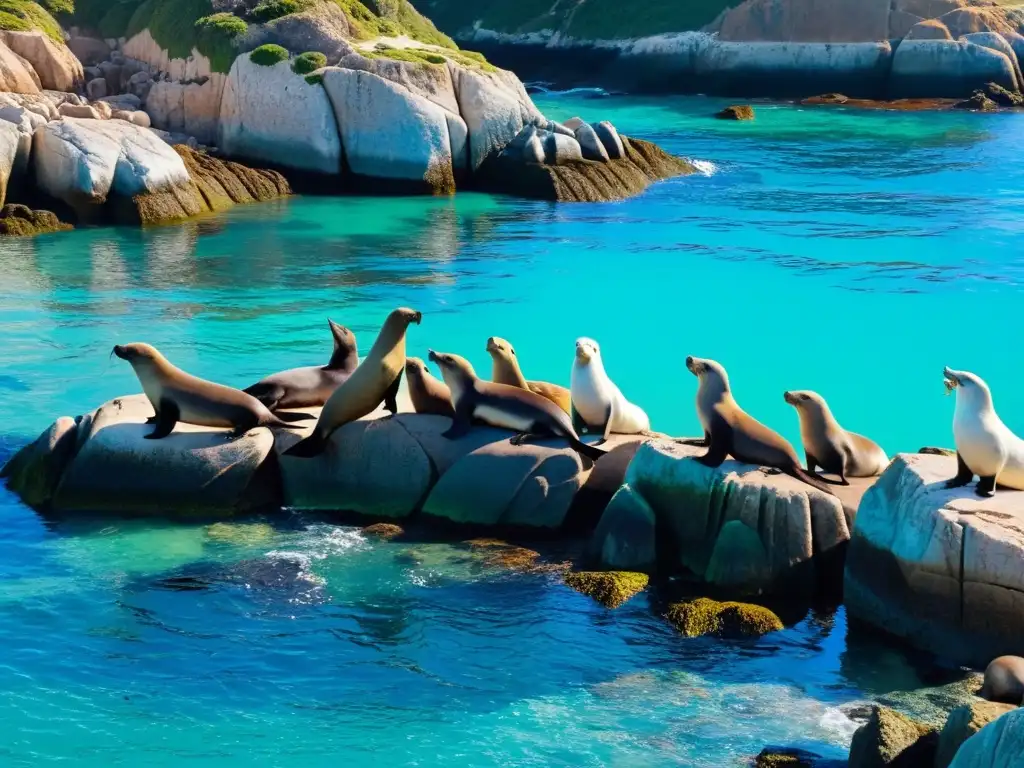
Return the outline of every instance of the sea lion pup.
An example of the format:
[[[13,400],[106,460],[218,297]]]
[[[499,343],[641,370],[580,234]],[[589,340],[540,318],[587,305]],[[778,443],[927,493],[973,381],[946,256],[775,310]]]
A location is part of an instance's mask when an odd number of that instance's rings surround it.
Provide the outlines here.
[[[845,430],[838,424],[825,400],[818,394],[812,391],[788,391],[784,393],[785,401],[796,408],[800,422],[802,440],[806,455],[806,470],[813,475],[817,465],[825,471],[839,476],[842,485],[849,485],[847,477],[871,477],[881,474],[888,464],[888,457],[878,444],[863,436]]]
[[[519,432],[511,441],[516,445],[522,444],[528,436],[565,437],[576,452],[595,461],[605,454],[603,450],[583,443],[573,428],[569,416],[549,400],[529,390],[480,380],[468,361],[457,355],[431,351],[428,358],[438,365],[443,377],[451,392],[455,413],[451,428],[444,433],[445,438],[455,439],[469,432],[475,419],[489,425]]]
[[[709,467],[719,467],[729,454],[740,462],[775,468],[829,495],[835,495],[825,483],[809,474],[801,467],[795,450],[782,436],[756,420],[740,408],[732,395],[725,368],[714,360],[691,357],[686,358],[686,366],[699,380],[696,402],[697,411],[709,446],[708,453],[696,460]]]
[[[969,372],[953,370],[947,367],[944,370],[944,381],[947,391],[956,391],[956,404],[953,422],[954,441],[957,449],[958,467],[957,475],[946,483],[947,488],[961,487],[971,482],[975,474],[980,478],[975,491],[980,496],[994,496],[996,483],[1007,488],[1024,490],[1024,442],[1006,427],[995,411],[991,392],[987,384],[979,377]]]
[[[410,323],[420,324],[422,313],[408,308],[399,308],[389,314],[368,355],[344,383],[337,388],[325,404],[312,434],[286,451],[285,455],[306,458],[316,456],[324,450],[328,438],[340,426],[369,414],[382,403],[393,414],[397,413],[397,394],[406,361],[406,333]]]
[[[409,357],[406,362],[405,369],[410,398],[416,412],[420,414],[432,414],[454,418],[455,412],[449,388],[441,381],[431,375],[422,359],[415,357]]]
[[[600,431],[603,435],[603,443],[612,433],[627,434],[637,434],[649,431],[650,423],[648,416],[642,409],[627,400],[605,372],[599,346],[596,341],[588,338],[579,338],[576,343],[576,352],[571,375],[571,390],[573,423],[578,431],[584,425],[590,433]]]
[[[252,396],[236,389],[204,380],[189,374],[174,366],[155,348],[145,342],[113,346],[112,354],[130,363],[156,413],[146,422],[156,424],[153,433],[145,435],[145,439],[160,439],[170,435],[178,421],[202,426],[234,428],[230,436],[239,436],[257,426],[293,428],[292,422],[311,419],[307,414],[274,414]]]
[[[487,351],[493,360],[492,373],[492,382],[530,390],[550,400],[565,411],[570,414],[571,402],[570,390],[564,387],[540,381],[527,381],[521,371],[515,351],[509,342],[499,337],[490,337],[487,342]]]
[[[979,694],[982,698],[995,702],[1005,703],[1020,706],[1024,703],[1024,658],[1013,656],[1002,656],[992,661],[985,670],[983,686]]]
[[[294,368],[271,375],[243,390],[257,399],[270,409],[314,407],[323,405],[338,386],[347,380],[358,364],[358,352],[355,336],[351,330],[328,319],[328,323],[334,340],[334,351],[327,365]]]

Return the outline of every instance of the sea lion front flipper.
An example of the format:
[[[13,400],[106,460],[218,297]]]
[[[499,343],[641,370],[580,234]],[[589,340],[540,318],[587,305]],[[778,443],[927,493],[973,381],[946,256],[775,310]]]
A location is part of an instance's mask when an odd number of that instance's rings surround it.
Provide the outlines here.
[[[603,430],[603,437],[599,444],[602,444],[608,441],[612,433],[612,425],[616,414],[615,405],[615,399],[613,398],[609,404],[609,406],[605,415],[605,422]]]
[[[956,476],[945,483],[945,488],[951,489],[965,486],[973,480],[974,474],[966,464],[958,451],[957,456],[958,468]]]
[[[145,423],[148,424],[153,424],[157,423],[159,419],[157,414],[155,413],[154,415],[146,419]]]
[[[994,476],[989,476],[987,477],[980,477],[976,487],[976,495],[983,497],[991,497],[995,495],[996,477]]]
[[[705,435],[704,438],[689,438],[676,441],[682,445],[686,445],[698,447],[709,447],[711,441],[709,432],[705,431]]]
[[[180,411],[176,403],[169,399],[164,398],[160,400],[158,411],[156,415],[156,426],[153,432],[144,436],[147,439],[161,439],[169,435],[173,430],[180,417]]]
[[[472,410],[471,406],[469,408],[465,407],[460,408],[456,407],[451,426],[446,432],[442,433],[442,437],[449,439],[457,439],[469,433],[472,427]]]
[[[570,414],[573,427],[575,432],[581,435],[588,430],[588,426],[570,399]]]
[[[246,393],[252,396],[259,401],[271,411],[274,411],[285,394],[284,387],[274,384],[257,383],[243,390]]]
[[[810,452],[805,450],[806,468],[808,473],[813,474],[815,473],[815,468],[821,464]]]
[[[699,463],[711,468],[717,468],[724,462],[728,455],[732,446],[732,429],[724,419],[717,417],[711,426],[708,452],[703,456],[695,458]]]
[[[397,395],[404,369],[400,369],[394,381],[385,392],[383,401],[385,409],[389,411],[393,415],[398,414]]]

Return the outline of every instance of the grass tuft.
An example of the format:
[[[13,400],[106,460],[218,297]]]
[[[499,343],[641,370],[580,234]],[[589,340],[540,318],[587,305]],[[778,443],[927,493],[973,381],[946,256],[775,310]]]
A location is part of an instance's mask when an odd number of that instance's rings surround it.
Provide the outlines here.
[[[245,33],[248,27],[245,21],[228,13],[219,13],[199,19],[195,24],[197,38],[196,49],[210,60],[212,71],[227,74],[238,54],[235,44],[236,39]]]
[[[293,72],[300,75],[305,75],[327,66],[327,58],[325,54],[318,52],[306,52],[296,57],[292,65]]]
[[[38,29],[59,44],[64,44],[64,34],[58,22],[40,5],[30,0],[0,0],[0,30],[13,31],[29,31]]]
[[[267,44],[254,49],[250,54],[250,60],[254,63],[261,66],[273,66],[282,61],[288,60],[289,56],[289,52],[284,47],[274,44]]]

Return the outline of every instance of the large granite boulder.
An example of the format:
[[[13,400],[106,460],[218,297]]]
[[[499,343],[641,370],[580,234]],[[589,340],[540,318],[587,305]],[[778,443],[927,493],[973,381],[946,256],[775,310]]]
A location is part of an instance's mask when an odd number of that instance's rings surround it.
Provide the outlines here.
[[[1002,716],[969,738],[960,748],[951,764],[951,768],[1020,768],[1024,751],[1024,707]]]
[[[897,49],[893,60],[889,83],[889,97],[897,98],[967,97],[986,82],[994,82],[1012,91],[1018,90],[1014,63],[1004,53],[966,41],[942,40],[904,40]]]
[[[403,87],[415,94],[433,102],[448,112],[456,116],[460,114],[451,68],[442,64],[429,64],[425,62],[412,62],[382,58],[368,58],[356,52],[341,59],[337,64],[339,68],[358,70],[372,73]]]
[[[369,72],[351,69],[328,68],[321,71],[323,85],[335,110],[348,169],[356,175],[400,189],[446,193],[455,192],[455,158],[465,159],[467,134],[465,124],[458,115],[402,85]]]
[[[14,123],[5,121],[0,113],[0,207],[4,204],[9,186],[13,187],[19,182],[18,175],[24,176],[24,165],[27,158],[25,151],[26,142],[30,145],[30,137],[21,130],[19,125]]]
[[[909,30],[905,36],[905,40],[951,40],[952,37],[948,29],[942,22],[937,19],[926,19],[916,24]]]
[[[217,143],[222,99],[227,78],[219,73],[214,73],[203,82],[191,82],[156,81],[147,88],[146,109],[155,127],[173,133],[182,133],[193,136],[202,144],[213,144]]]
[[[813,43],[872,42],[888,39],[892,0],[820,0],[811,6],[791,0],[748,0],[725,12],[720,22],[719,36],[722,41],[765,42],[779,41]]]
[[[671,570],[685,568],[707,583],[736,592],[753,593],[812,591],[821,579],[830,578],[845,549],[858,497],[874,478],[853,481],[854,485],[836,491],[846,493],[845,503],[784,474],[768,474],[764,469],[729,460],[714,470],[692,460],[707,450],[662,438],[642,445],[628,467],[624,485],[605,511],[592,542],[592,552],[617,567],[649,567],[652,545],[656,538],[661,566]]]
[[[304,171],[333,176],[340,176],[342,149],[335,112],[323,86],[294,73],[288,60],[268,67],[254,63],[247,54],[235,59],[224,87],[219,118],[219,147],[227,156],[246,158]]]
[[[31,64],[38,76],[42,88],[57,91],[73,91],[84,84],[83,65],[67,46],[58,44],[42,31],[18,32],[14,31],[0,32],[7,47]]]
[[[959,707],[951,712],[941,732],[934,764],[934,768],[948,768],[953,761],[962,744],[982,729],[1002,716],[1018,708],[1013,705],[982,701],[974,701]]]
[[[30,94],[36,94],[40,92],[41,88],[39,77],[30,64],[8,47],[0,39],[0,91],[7,92]]]
[[[845,576],[845,602],[850,615],[952,660],[981,667],[1000,655],[1021,655],[1024,650],[1024,542],[1024,492],[1000,490],[992,499],[977,498],[972,488],[946,489],[943,483],[956,474],[956,458],[936,455],[900,454],[861,501],[848,552]]]
[[[934,758],[938,741],[938,733],[928,726],[919,723],[892,709],[875,706],[867,722],[855,732],[850,747],[849,768],[884,768],[888,766],[908,768],[929,768]]]
[[[73,35],[68,39],[67,44],[69,49],[84,67],[94,66],[109,59],[111,52],[110,46],[102,39],[78,35]]]

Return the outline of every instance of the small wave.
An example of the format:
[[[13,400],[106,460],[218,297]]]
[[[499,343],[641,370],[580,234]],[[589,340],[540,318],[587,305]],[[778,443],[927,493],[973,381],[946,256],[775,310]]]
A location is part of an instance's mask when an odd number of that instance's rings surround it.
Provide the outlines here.
[[[550,87],[551,83],[531,83],[526,86],[528,94],[541,94],[547,96],[575,96],[585,98],[605,98],[614,94],[600,87],[578,87],[561,90]]]
[[[839,708],[833,707],[828,707],[820,719],[820,724],[822,728],[840,737],[845,741],[852,739],[854,733],[860,725]]]
[[[717,173],[719,169],[717,165],[711,161],[698,159],[686,158],[697,170],[700,174],[706,177],[710,177]]]

